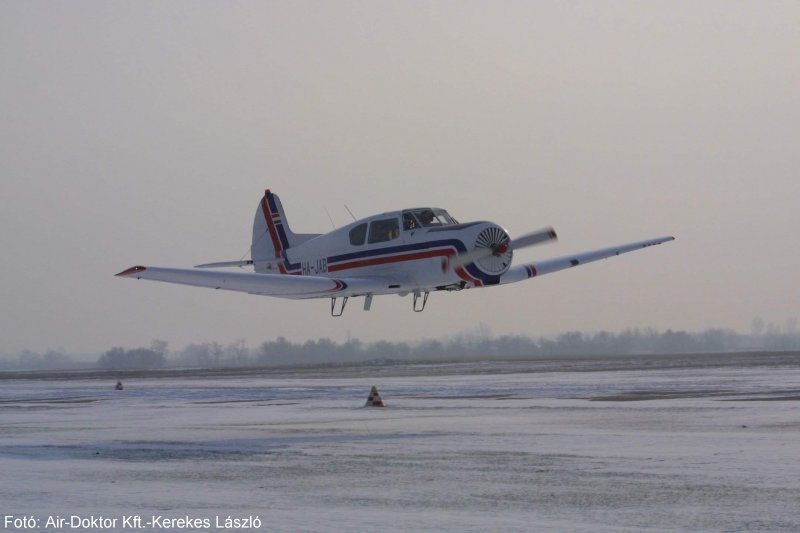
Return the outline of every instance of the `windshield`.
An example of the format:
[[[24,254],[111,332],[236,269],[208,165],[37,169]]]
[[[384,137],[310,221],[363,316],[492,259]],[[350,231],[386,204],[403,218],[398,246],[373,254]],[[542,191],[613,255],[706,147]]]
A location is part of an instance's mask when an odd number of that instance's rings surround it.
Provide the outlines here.
[[[448,214],[446,210],[435,208],[424,208],[410,211],[422,227],[427,227],[449,225],[453,225],[458,223],[455,219]]]

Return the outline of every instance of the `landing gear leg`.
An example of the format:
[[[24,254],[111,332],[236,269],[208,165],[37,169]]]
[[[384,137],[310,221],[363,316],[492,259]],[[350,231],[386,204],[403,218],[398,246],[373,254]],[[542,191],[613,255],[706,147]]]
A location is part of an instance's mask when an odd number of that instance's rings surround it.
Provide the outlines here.
[[[348,300],[348,296],[343,296],[341,306],[337,309],[336,303],[337,299],[336,297],[331,298],[331,316],[336,317],[342,316],[345,307]]]
[[[429,291],[424,291],[424,294],[422,295],[421,306],[418,305],[418,300],[421,295],[417,290],[413,294],[413,308],[414,312],[422,312],[424,309],[429,295]]]

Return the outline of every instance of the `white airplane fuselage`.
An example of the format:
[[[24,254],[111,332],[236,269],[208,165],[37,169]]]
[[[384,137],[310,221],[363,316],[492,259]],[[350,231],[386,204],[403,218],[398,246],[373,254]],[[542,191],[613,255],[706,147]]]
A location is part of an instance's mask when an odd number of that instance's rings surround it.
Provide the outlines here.
[[[414,215],[424,211],[445,212],[440,209],[421,208],[390,212],[364,218],[325,234],[313,236],[291,247],[278,203],[266,202],[262,207],[269,237],[276,256],[267,260],[254,260],[255,272],[318,276],[333,278],[368,276],[387,279],[384,290],[371,292],[375,294],[406,293],[415,291],[438,290],[451,290],[497,284],[501,276],[511,265],[512,252],[508,250],[489,261],[475,263],[452,269],[447,268],[447,262],[450,257],[474,248],[480,237],[489,235],[496,236],[497,240],[508,239],[507,232],[498,225],[487,221],[430,225],[426,228]],[[376,226],[393,227],[388,235],[377,235]]]

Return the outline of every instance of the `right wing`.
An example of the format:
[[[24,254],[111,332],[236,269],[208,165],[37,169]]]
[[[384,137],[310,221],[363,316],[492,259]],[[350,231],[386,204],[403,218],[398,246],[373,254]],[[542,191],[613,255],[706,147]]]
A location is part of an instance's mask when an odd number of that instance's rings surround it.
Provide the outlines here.
[[[659,238],[590,251],[537,262],[512,266],[500,279],[500,284],[506,284],[521,281],[600,260],[616,256],[674,240],[673,236]]]
[[[192,269],[182,269],[155,267],[135,266],[115,275],[123,277],[156,281],[226,290],[293,299],[319,298],[360,295],[370,293],[379,294],[388,290],[388,286],[399,281],[372,277],[335,279],[319,276],[307,276],[253,273],[247,272],[226,272]]]

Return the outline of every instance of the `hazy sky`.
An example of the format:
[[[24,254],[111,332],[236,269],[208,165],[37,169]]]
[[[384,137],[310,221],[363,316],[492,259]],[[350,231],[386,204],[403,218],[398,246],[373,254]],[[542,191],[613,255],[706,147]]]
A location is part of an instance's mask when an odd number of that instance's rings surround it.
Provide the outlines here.
[[[114,345],[139,346],[159,337],[177,348],[191,342],[246,338],[251,345],[282,335],[294,341],[320,337],[406,340],[447,335],[485,324],[496,334],[518,333],[536,336],[566,331],[648,327],[696,330],[719,326],[747,332],[755,316],[780,324],[800,311],[800,2],[689,1],[685,2],[410,2],[0,2],[0,235],[0,354],[24,349],[98,353]],[[331,228],[326,208],[339,226],[350,221],[344,203],[358,216],[418,205],[442,206],[462,221],[486,219],[501,223],[513,236],[551,224],[559,232],[560,242],[517,253],[515,260],[534,260],[672,233],[676,242],[528,282],[491,289],[432,294],[424,313],[412,313],[410,298],[379,297],[367,314],[354,299],[341,319],[329,317],[329,300],[293,301],[114,278],[114,274],[135,264],[187,267],[203,262],[239,259],[249,250],[253,213],[266,187],[280,195],[295,232],[324,232]]]

